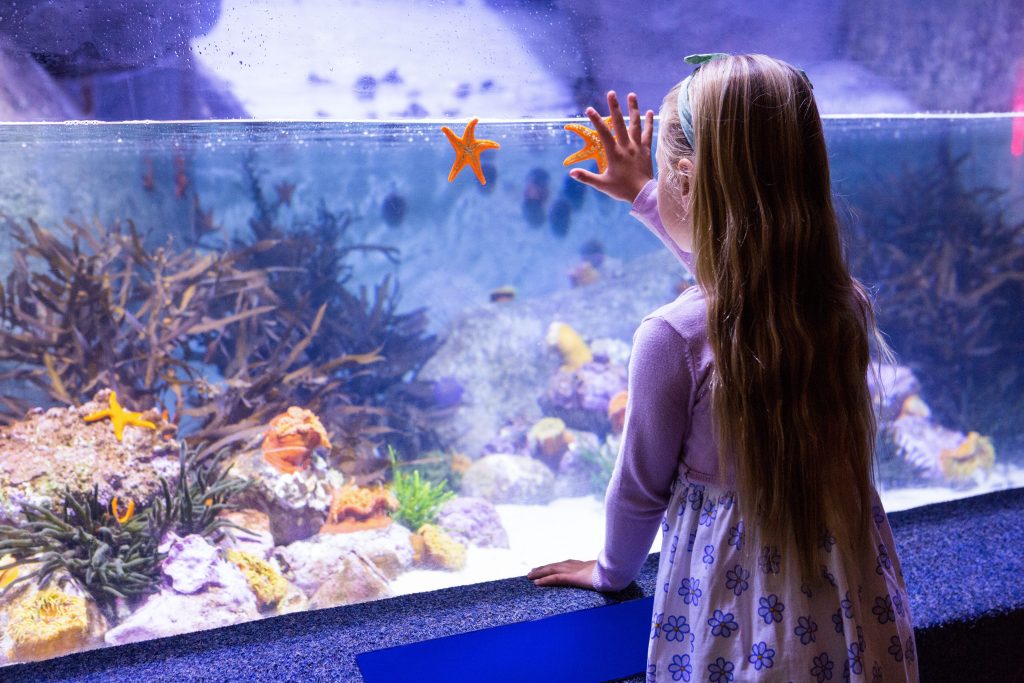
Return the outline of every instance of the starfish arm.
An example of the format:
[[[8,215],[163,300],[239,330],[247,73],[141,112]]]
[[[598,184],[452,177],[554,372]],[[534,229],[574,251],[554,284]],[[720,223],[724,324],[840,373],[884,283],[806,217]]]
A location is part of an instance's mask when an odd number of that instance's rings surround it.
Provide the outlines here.
[[[448,182],[452,182],[466,165],[468,157],[463,151],[459,151],[448,176]]]
[[[101,420],[110,417],[111,413],[110,409],[104,409],[87,415],[83,418],[85,422],[93,422]]]
[[[446,126],[442,126],[442,130],[454,148],[458,149],[461,145],[461,140],[454,133],[450,128]]]
[[[483,173],[480,160],[479,153],[468,156],[468,163],[474,172],[475,175],[481,185],[486,185],[486,179]]]

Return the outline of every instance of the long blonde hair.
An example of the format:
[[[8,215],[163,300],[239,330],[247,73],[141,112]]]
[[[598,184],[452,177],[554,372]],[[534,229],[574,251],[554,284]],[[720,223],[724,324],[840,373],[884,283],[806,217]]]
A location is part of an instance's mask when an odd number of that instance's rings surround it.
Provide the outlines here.
[[[821,121],[808,80],[790,65],[762,55],[739,55],[709,61],[694,74],[689,87],[696,152],[682,134],[675,106],[678,84],[665,99],[659,143],[672,169],[684,155],[692,160],[690,205],[697,280],[706,297],[709,341],[713,351],[712,402],[718,440],[720,473],[735,471],[738,504],[754,543],[784,542],[792,533],[802,572],[808,580],[817,577],[813,558],[826,533],[860,550],[868,540],[876,424],[867,382],[870,338],[888,352],[875,327],[871,305],[863,287],[847,270],[832,200],[828,161]]]

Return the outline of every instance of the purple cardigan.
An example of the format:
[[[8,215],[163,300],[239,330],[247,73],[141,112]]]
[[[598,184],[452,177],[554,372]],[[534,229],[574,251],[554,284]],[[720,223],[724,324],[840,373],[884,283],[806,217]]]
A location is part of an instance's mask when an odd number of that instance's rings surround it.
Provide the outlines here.
[[[628,371],[628,394],[623,439],[606,495],[606,539],[593,572],[593,588],[604,592],[624,589],[635,577],[648,554],[669,501],[672,482],[679,476],[697,483],[720,484],[708,389],[713,355],[707,340],[706,307],[700,288],[693,285],[673,301],[644,317],[634,335]],[[631,213],[653,232],[687,269],[693,270],[692,255],[679,248],[666,231],[657,210],[657,183],[652,179],[635,199]]]

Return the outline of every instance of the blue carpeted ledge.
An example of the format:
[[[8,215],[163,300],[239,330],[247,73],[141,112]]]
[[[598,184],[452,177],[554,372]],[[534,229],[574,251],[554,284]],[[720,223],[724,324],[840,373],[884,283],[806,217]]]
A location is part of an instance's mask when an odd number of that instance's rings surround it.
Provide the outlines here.
[[[224,628],[112,648],[101,649],[43,662],[0,669],[3,683],[59,681],[102,682],[218,682],[361,681],[354,655],[362,652],[593,607],[652,594],[658,555],[651,555],[632,589],[611,597],[580,590],[536,588],[523,577],[338,608],[288,615]],[[891,514],[916,625],[922,682],[975,680],[1024,681],[1024,490],[1013,490]]]

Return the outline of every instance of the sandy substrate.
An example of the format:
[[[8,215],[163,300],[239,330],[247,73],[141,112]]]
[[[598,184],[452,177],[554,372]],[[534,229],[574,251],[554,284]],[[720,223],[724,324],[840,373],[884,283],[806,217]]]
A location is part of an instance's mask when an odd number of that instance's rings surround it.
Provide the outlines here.
[[[396,594],[405,594],[524,575],[533,567],[570,558],[582,560],[594,559],[602,546],[604,530],[603,504],[594,497],[561,498],[548,505],[498,505],[497,510],[509,535],[510,549],[469,548],[466,568],[458,573],[418,570],[402,574],[391,585]],[[897,488],[884,490],[880,494],[887,511],[893,512],[938,502],[960,499],[993,491],[1024,486],[1024,468],[1013,465],[1006,465],[996,468],[988,478],[972,488],[957,489],[941,486]],[[651,551],[660,551],[661,537],[660,530]]]

